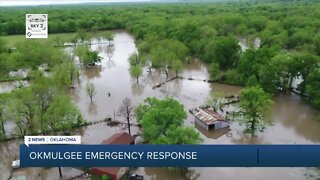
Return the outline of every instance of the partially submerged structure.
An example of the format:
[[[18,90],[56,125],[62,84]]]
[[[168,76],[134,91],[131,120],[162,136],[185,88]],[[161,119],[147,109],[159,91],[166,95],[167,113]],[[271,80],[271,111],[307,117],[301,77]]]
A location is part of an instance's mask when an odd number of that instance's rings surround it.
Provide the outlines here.
[[[195,123],[195,128],[204,135],[208,138],[213,139],[218,139],[223,136],[225,135],[227,136],[231,136],[230,130],[231,131],[230,127],[226,127],[224,128],[218,129],[211,131],[209,131],[205,129],[197,123]]]
[[[95,167],[91,168],[91,173],[97,175],[101,176],[106,175],[110,177],[111,179],[112,180],[117,180],[124,176],[128,171],[130,169],[127,167]],[[120,132],[122,133],[117,133],[102,142],[101,144],[125,144],[129,145],[134,144],[135,140],[135,138],[127,133],[125,132]]]
[[[218,113],[208,108],[195,108],[192,112],[195,117],[195,123],[199,125],[207,130],[215,130],[225,128],[230,126],[230,121]]]

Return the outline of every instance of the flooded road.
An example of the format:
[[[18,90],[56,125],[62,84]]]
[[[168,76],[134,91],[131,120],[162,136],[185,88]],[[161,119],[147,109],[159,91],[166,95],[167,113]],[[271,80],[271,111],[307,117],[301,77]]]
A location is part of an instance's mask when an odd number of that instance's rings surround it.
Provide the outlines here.
[[[185,110],[203,105],[207,97],[214,92],[220,92],[226,94],[238,94],[242,87],[214,83],[214,85],[200,80],[208,79],[207,65],[197,61],[185,65],[183,72],[179,75],[187,78],[191,77],[200,81],[195,81],[176,79],[156,89],[152,89],[152,87],[166,80],[166,76],[163,72],[154,70],[150,74],[145,68],[138,84],[135,79],[130,77],[128,58],[136,49],[133,36],[124,31],[119,31],[115,34],[114,45],[114,51],[111,55],[106,49],[106,44],[96,44],[91,46],[92,50],[97,50],[103,58],[98,67],[89,68],[81,72],[80,80],[75,89],[69,92],[85,118],[89,121],[96,121],[111,117],[116,119],[122,121],[121,117],[117,117],[117,111],[122,101],[125,97],[129,97],[134,105],[141,103],[146,98],[151,96],[159,98],[163,98],[167,96],[171,96],[177,99],[185,106]],[[184,125],[194,127],[200,132],[205,144],[309,144],[320,143],[320,126],[319,113],[307,104],[298,96],[291,94],[281,94],[273,98],[274,102],[268,121],[272,124],[256,137],[243,133],[244,127],[240,125],[236,122],[232,122],[230,129],[224,129],[220,131],[215,131],[207,132],[194,124],[194,117],[189,113]],[[188,178],[176,172],[171,172],[165,168],[137,168],[137,173],[143,174],[147,180],[163,180],[196,179],[201,180],[222,179],[300,179],[315,179],[320,178],[318,171],[314,168],[191,168],[191,173],[187,175]],[[114,127],[110,127],[103,123],[89,126],[76,131],[83,136],[82,141],[85,144],[98,144],[109,137],[116,132],[127,130],[123,126]],[[6,179],[10,173],[10,167],[12,160],[18,157],[18,145],[21,141],[9,141],[0,144],[0,159],[1,163],[0,170],[0,179]],[[56,167],[49,169],[28,169],[29,179],[58,179],[58,171]],[[86,92],[86,84],[90,82],[94,84],[97,91],[92,104]],[[69,176],[77,175],[78,170],[70,168],[63,168],[62,170],[64,175]],[[134,126],[133,133],[138,132],[138,128]],[[175,74],[170,74],[171,78]]]

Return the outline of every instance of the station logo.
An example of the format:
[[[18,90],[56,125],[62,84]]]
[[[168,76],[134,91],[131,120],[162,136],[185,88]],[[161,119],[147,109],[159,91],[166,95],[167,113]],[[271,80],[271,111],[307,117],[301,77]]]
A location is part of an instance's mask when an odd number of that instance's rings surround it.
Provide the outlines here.
[[[26,14],[26,38],[48,38],[48,15],[46,14]]]

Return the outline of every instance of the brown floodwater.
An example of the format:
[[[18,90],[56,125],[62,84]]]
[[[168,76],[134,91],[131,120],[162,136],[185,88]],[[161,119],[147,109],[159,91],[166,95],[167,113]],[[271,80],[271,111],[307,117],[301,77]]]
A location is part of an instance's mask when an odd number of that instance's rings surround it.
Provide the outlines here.
[[[192,77],[198,81],[192,81],[185,79],[176,79],[156,89],[151,88],[167,79],[163,72],[155,70],[150,73],[145,69],[137,84],[135,79],[130,77],[128,59],[129,55],[137,51],[133,36],[124,31],[117,31],[115,36],[113,53],[107,50],[106,44],[98,44],[99,40],[94,40],[95,45],[90,46],[93,50],[97,50],[103,58],[98,67],[89,68],[82,71],[80,79],[74,90],[70,91],[70,95],[88,121],[95,121],[111,117],[121,121],[122,117],[117,117],[117,111],[123,99],[129,96],[134,106],[140,103],[149,96],[160,98],[168,96],[176,98],[184,105],[186,110],[202,105],[211,93],[216,92],[227,94],[238,94],[242,87],[215,83],[211,84],[200,80],[208,79],[207,65],[198,60],[186,65],[180,75],[187,78]],[[205,144],[314,144],[320,142],[320,126],[319,113],[298,96],[293,94],[281,94],[273,98],[274,104],[266,120],[270,123],[265,130],[254,137],[243,132],[244,127],[236,122],[232,122],[230,128],[208,132],[195,125],[193,116],[189,113],[184,125],[193,127],[199,132]],[[222,179],[294,179],[298,180],[305,179],[315,179],[320,178],[320,174],[316,168],[190,168],[190,173],[186,175],[170,171],[165,168],[137,168],[136,172],[144,175],[146,180],[169,180],[196,179],[201,180]],[[111,127],[101,123],[77,130],[76,133],[82,135],[82,144],[98,144],[115,133],[127,130],[122,126]],[[10,176],[11,164],[12,160],[18,158],[19,154],[18,146],[22,141],[15,140],[0,143],[0,179],[6,179]],[[21,172],[28,175],[28,179],[59,179],[58,168],[44,169],[40,168],[29,168]],[[86,86],[89,82],[94,84],[97,89],[92,104],[86,93]],[[63,175],[70,177],[82,173],[78,169],[70,168],[62,168]],[[139,128],[133,127],[133,132],[138,134]],[[233,109],[233,106],[229,106],[225,109]],[[175,73],[170,73],[171,78]]]

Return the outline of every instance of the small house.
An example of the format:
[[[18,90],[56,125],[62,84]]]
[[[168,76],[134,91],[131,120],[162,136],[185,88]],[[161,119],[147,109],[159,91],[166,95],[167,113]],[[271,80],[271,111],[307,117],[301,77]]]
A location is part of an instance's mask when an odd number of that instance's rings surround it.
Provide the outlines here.
[[[230,127],[227,127],[219,129],[212,131],[208,131],[197,123],[195,123],[195,128],[204,135],[208,138],[213,139],[218,139],[223,136],[225,135],[229,136],[230,135],[230,131],[231,131]]]
[[[120,179],[128,172],[129,168],[127,167],[94,167],[90,170],[92,174],[100,176],[106,175],[110,177],[111,180],[116,180]],[[120,132],[122,133],[117,133],[102,142],[101,144],[125,144],[130,145],[135,144],[135,138],[127,133],[125,132]]]
[[[230,126],[230,121],[218,113],[214,111],[207,108],[196,108],[193,113],[195,117],[195,123],[199,125],[207,130],[215,130],[225,128]]]

